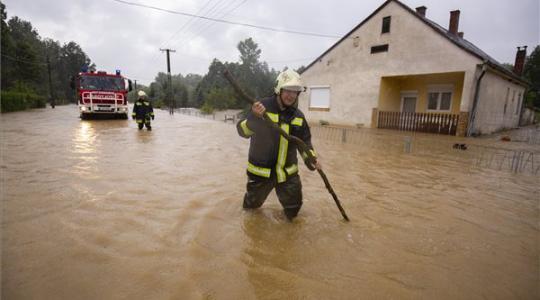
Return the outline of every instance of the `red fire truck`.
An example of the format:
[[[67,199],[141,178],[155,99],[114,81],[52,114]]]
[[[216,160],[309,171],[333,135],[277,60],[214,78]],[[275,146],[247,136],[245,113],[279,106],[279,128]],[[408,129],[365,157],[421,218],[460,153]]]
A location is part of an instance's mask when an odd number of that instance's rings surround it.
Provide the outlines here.
[[[118,69],[115,74],[108,74],[104,71],[92,72],[80,72],[71,82],[72,88],[76,89],[79,110],[81,119],[86,119],[92,116],[107,116],[118,117],[124,119],[128,119],[128,110],[127,93],[132,90],[131,80],[128,80],[121,75]]]

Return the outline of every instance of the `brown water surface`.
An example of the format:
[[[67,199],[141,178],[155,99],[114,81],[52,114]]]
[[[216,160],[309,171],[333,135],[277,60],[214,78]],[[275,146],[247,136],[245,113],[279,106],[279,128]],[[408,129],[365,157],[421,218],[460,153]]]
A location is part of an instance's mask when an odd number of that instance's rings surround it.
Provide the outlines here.
[[[240,138],[232,124],[158,111],[153,132],[138,131],[132,120],[79,120],[75,106],[59,106],[55,108],[5,114],[1,115],[2,177],[2,299],[419,299],[539,299],[539,198],[540,177],[471,167],[458,161],[413,155],[367,147],[314,140],[328,176],[351,220],[345,223],[318,175],[302,166],[300,171],[304,188],[304,206],[294,223],[286,222],[274,192],[259,211],[244,212],[240,207],[245,188],[248,141]]]

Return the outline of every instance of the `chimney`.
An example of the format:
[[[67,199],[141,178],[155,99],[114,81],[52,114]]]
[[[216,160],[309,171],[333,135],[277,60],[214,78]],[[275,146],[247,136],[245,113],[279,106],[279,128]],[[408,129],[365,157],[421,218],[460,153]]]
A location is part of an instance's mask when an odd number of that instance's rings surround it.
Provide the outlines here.
[[[418,7],[416,8],[416,12],[423,17],[425,17],[426,13],[427,7],[423,6]]]
[[[451,34],[457,35],[458,33],[459,22],[460,12],[459,10],[455,10],[450,12],[450,16],[449,29],[448,29]]]
[[[464,32],[458,32],[458,36],[463,39],[464,35]]]
[[[521,76],[523,71],[526,56],[526,52],[527,46],[523,46],[523,49],[520,48],[522,47],[517,47],[518,50],[517,50],[514,67],[513,71],[516,75]]]

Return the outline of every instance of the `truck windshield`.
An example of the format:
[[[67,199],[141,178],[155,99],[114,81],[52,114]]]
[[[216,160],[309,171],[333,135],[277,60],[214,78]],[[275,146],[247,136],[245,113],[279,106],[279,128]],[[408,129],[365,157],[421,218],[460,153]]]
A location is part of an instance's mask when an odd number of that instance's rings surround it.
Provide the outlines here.
[[[119,91],[125,90],[125,84],[122,78],[107,77],[89,76],[81,76],[80,81],[81,89],[96,90]]]

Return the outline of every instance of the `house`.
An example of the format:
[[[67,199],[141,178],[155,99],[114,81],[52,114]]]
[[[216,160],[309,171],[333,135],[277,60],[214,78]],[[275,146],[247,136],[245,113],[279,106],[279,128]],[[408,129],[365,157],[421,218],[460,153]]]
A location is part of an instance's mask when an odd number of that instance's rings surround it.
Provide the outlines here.
[[[302,73],[303,80],[309,89],[299,97],[299,106],[311,122],[325,121],[332,124],[430,132],[463,136],[489,133],[518,126],[527,83],[520,77],[526,54],[526,46],[518,49],[514,71],[509,70],[463,37],[463,33],[458,31],[460,10],[450,12],[449,28],[445,29],[426,17],[427,8],[423,6],[413,10],[397,0],[388,0],[363,21],[306,67]]]

